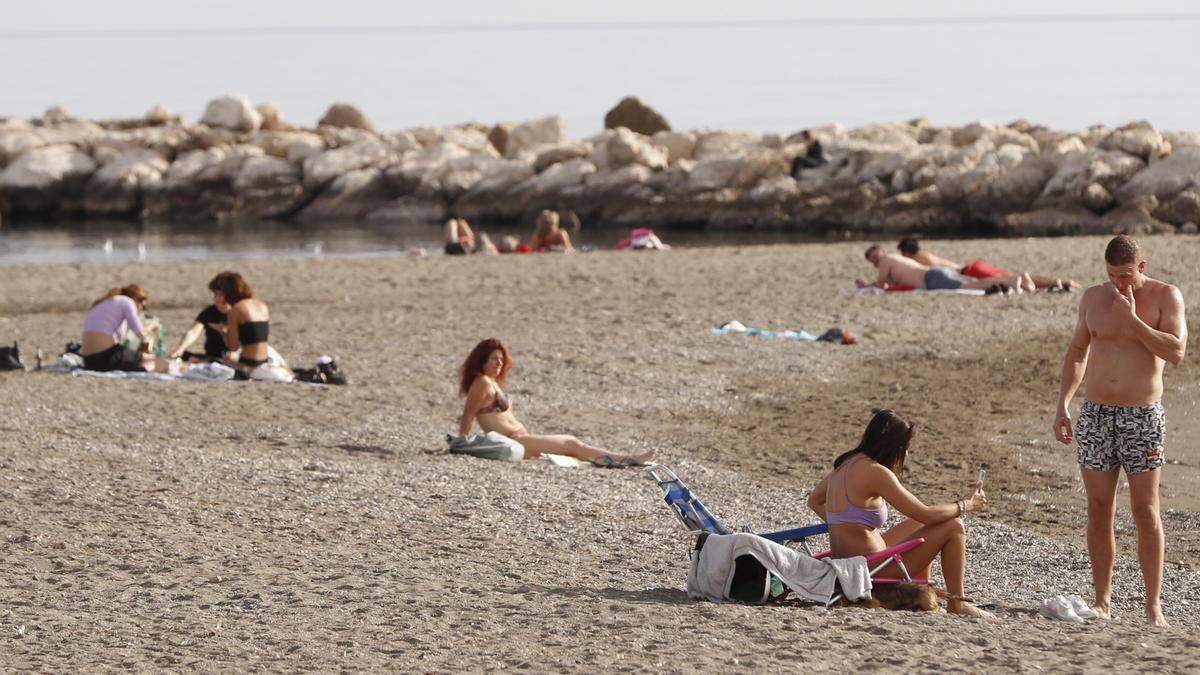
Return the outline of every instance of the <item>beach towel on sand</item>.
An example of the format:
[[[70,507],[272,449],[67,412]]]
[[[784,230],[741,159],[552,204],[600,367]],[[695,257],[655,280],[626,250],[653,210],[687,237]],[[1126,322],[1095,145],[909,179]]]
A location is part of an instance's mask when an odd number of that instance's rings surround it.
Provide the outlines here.
[[[711,329],[714,334],[744,334],[770,338],[777,338],[801,341],[819,341],[850,345],[857,344],[857,338],[841,328],[832,328],[819,335],[813,334],[803,330],[797,331],[792,330],[774,331],[745,326],[740,322],[735,320]]]
[[[520,461],[524,459],[524,447],[517,441],[497,432],[472,433],[467,436],[447,434],[446,438],[450,453],[470,455],[487,459],[506,461]]]
[[[728,535],[708,535],[701,550],[693,553],[687,574],[687,593],[693,599],[705,599],[715,602],[729,601],[738,558],[745,555],[753,556],[769,573],[775,575],[795,594],[810,601],[824,603],[828,602],[835,592],[835,583],[849,600],[854,601],[870,596],[871,582],[865,557],[818,560],[804,553],[750,533],[737,533]],[[766,587],[760,602],[767,600],[770,589]]]

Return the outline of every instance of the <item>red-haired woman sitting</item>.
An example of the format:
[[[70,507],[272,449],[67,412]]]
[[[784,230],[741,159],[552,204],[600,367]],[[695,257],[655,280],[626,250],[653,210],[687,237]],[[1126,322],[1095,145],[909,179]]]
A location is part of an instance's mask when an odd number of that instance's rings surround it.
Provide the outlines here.
[[[209,288],[213,294],[213,304],[219,307],[227,307],[227,328],[225,332],[225,346],[229,352],[241,351],[236,365],[243,377],[269,361],[270,348],[268,343],[270,314],[267,305],[255,297],[251,287],[239,273],[227,271],[219,274],[210,281]]]
[[[653,449],[635,453],[618,453],[586,444],[571,435],[531,435],[512,413],[511,401],[501,388],[513,366],[513,361],[506,347],[500,340],[492,338],[481,341],[470,353],[461,367],[460,393],[466,400],[459,431],[463,437],[470,433],[477,419],[484,432],[497,432],[518,441],[525,449],[524,459],[536,458],[544,453],[569,456],[588,461],[599,466],[610,467],[639,466],[653,459],[656,453]]]

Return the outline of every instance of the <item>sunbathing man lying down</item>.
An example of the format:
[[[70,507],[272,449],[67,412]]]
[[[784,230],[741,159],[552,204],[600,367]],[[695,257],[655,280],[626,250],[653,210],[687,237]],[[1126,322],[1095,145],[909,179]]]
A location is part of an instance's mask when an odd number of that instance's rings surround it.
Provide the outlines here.
[[[875,244],[866,249],[865,258],[877,268],[877,279],[871,282],[856,278],[856,285],[860,288],[873,286],[886,289],[895,286],[905,286],[917,289],[937,290],[984,289],[1000,286],[1018,293],[1035,290],[1034,282],[1026,272],[1016,275],[994,276],[982,279],[971,278],[949,267],[929,267],[909,258],[896,254],[887,254],[881,245]]]
[[[946,259],[920,247],[919,241],[911,236],[899,241],[898,248],[901,255],[929,267],[946,267],[957,270],[963,275],[974,278],[983,278],[1011,275],[1007,271],[992,265],[981,259],[977,259],[965,265]],[[1042,275],[1029,274],[1036,288],[1068,291],[1081,288],[1080,284],[1072,280]]]

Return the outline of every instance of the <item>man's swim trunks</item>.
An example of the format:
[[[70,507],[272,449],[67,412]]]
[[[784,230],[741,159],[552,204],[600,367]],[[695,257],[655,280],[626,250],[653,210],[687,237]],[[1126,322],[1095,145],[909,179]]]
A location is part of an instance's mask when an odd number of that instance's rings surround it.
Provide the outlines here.
[[[928,290],[953,290],[961,288],[966,283],[973,280],[950,268],[942,267],[933,267],[926,271],[924,277],[925,285]]]
[[[1078,448],[1078,462],[1083,468],[1104,471],[1123,467],[1128,475],[1154,470],[1162,466],[1165,459],[1164,445],[1166,422],[1164,410],[1161,401],[1147,406],[1126,407],[1103,405],[1084,400],[1074,433]]]
[[[1002,269],[991,265],[980,259],[972,262],[962,269],[961,273],[966,276],[978,279],[983,279],[998,276],[1011,276],[1010,273]]]

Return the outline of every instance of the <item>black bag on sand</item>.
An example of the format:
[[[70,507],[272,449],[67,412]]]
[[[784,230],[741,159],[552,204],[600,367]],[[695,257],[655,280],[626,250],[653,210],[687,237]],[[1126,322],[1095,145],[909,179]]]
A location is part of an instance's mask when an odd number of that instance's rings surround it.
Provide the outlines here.
[[[14,341],[12,347],[0,347],[0,370],[25,370],[25,366],[20,359],[20,352],[18,344]]]
[[[343,386],[349,383],[344,373],[339,370],[335,361],[331,357],[323,356],[317,359],[315,368],[307,369],[297,369],[293,370],[296,380],[304,382]]]

